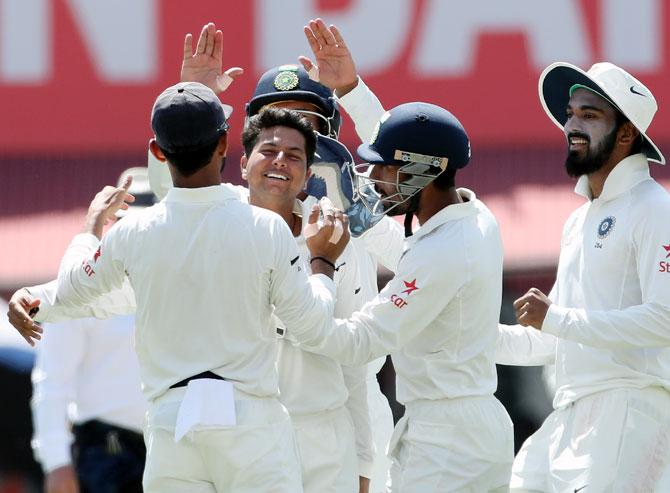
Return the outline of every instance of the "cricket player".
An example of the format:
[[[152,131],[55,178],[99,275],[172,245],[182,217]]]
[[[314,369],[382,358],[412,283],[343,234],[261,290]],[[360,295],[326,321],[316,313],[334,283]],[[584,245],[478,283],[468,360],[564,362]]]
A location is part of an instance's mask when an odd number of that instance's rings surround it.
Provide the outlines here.
[[[62,261],[56,300],[64,304],[80,305],[94,300],[99,294],[121,286],[126,275],[131,280],[137,299],[138,330],[136,344],[145,392],[151,403],[145,433],[148,451],[144,482],[145,491],[302,491],[300,471],[288,415],[278,399],[276,366],[277,338],[272,318],[276,316],[290,325],[295,340],[317,344],[325,325],[332,321],[333,282],[323,275],[314,275],[307,280],[293,236],[283,220],[273,213],[241,203],[238,194],[220,184],[220,167],[227,148],[225,111],[213,91],[196,82],[169,87],[157,100],[151,117],[156,138],[150,146],[159,159],[168,161],[175,186],[163,202],[134,217],[126,217],[105,235],[99,247],[93,235],[77,236]],[[318,208],[313,209],[309,219],[315,234],[308,239],[312,273],[333,276],[333,266],[348,240],[347,222],[340,213],[325,212],[323,226],[317,226]],[[102,224],[126,197],[124,188],[103,190],[92,204],[86,221],[97,235],[101,234]],[[310,127],[297,117],[284,136],[301,161],[311,160],[316,143]],[[39,328],[24,320],[15,321],[26,339],[39,335]]]
[[[120,315],[106,320],[87,318],[45,325],[46,332],[36,351],[36,362],[32,372],[33,394],[31,405],[34,427],[34,434],[31,444],[44,473],[44,493],[75,493],[79,491],[114,491],[141,492],[146,452],[142,432],[147,403],[141,392],[139,369],[133,346],[135,320],[132,315]],[[139,210],[154,203],[155,197],[149,188],[147,169],[143,167],[126,169],[119,178],[118,186],[122,186],[127,176],[133,176],[133,181],[129,190],[135,199],[129,210]]]
[[[551,120],[563,130],[567,142],[566,173],[578,179],[574,191],[585,198],[585,204],[573,212],[564,225],[556,282],[548,296],[534,287],[514,303],[520,326],[502,327],[497,360],[509,364],[555,364],[557,390],[553,401],[554,409],[540,429],[525,442],[514,463],[511,485],[512,491],[573,492],[670,492],[670,263],[670,196],[650,175],[648,161],[665,164],[665,158],[646,132],[658,108],[650,89],[626,71],[610,63],[597,63],[587,71],[566,63],[554,63],[545,69],[539,80],[540,101]]]
[[[278,363],[280,399],[289,412],[294,427],[301,463],[304,492],[346,492],[359,491],[359,463],[354,432],[367,436],[367,463],[372,462],[372,448],[365,380],[366,370],[364,366],[344,367],[330,358],[301,350],[292,336],[292,328],[277,318],[277,334],[280,340]],[[311,168],[293,157],[293,149],[279,145],[267,136],[286,117],[296,118],[298,114],[290,110],[268,107],[248,120],[242,138],[245,151],[241,164],[242,176],[249,184],[248,197],[249,203],[275,212],[282,216],[292,230],[301,253],[309,259],[306,238],[310,234],[305,220],[316,200],[311,197],[302,202],[296,198],[303,190]],[[349,244],[338,260],[334,280],[337,287],[335,315],[348,316],[362,305],[356,257],[352,248]],[[362,416],[364,420],[356,422],[351,419],[355,415]],[[309,272],[309,265],[305,262],[304,269]]]
[[[455,117],[445,109],[426,103],[408,103],[391,109],[381,118],[370,142],[359,147],[358,154],[373,167],[366,173],[357,175],[359,193],[377,194],[373,212],[391,215],[416,214],[421,227],[405,241],[404,252],[395,270],[395,276],[377,296],[347,320],[337,320],[321,345],[303,344],[303,348],[328,355],[345,364],[361,363],[391,352],[397,375],[398,399],[407,406],[405,416],[398,422],[390,444],[392,492],[471,491],[507,491],[513,455],[512,424],[505,410],[493,395],[496,387],[495,353],[502,285],[502,247],[497,224],[491,213],[470,190],[454,188],[455,172],[469,163],[470,145],[464,129]]]
[[[299,198],[328,196],[338,208],[348,211],[351,229],[364,237],[352,239],[352,244],[356,257],[347,263],[349,271],[353,269],[352,260],[358,264],[359,276],[357,297],[367,301],[377,295],[377,264],[392,265],[398,261],[381,244],[396,244],[395,257],[399,256],[402,243],[402,230],[396,222],[390,219],[381,221],[372,229],[371,217],[362,203],[352,204],[353,193],[350,175],[345,166],[354,161],[348,150],[336,140],[341,126],[341,116],[337,100],[332,90],[317,81],[314,73],[310,74],[300,66],[288,64],[270,69],[260,77],[252,97],[246,105],[247,119],[268,107],[292,109],[308,119],[318,134],[315,161],[311,166],[305,192],[300,191]],[[354,398],[347,406],[354,420],[361,487],[361,493],[366,491],[370,480],[370,492],[377,493],[385,489],[390,463],[386,458],[385,451],[393,429],[393,420],[387,399],[380,390],[376,375],[384,362],[384,357],[369,364],[366,378],[368,405],[362,407],[359,399]],[[192,36],[188,33],[185,38],[181,74],[181,81],[200,81],[217,92],[223,91],[243,72],[237,67],[222,70],[222,34],[212,22],[202,28],[195,51],[192,47]],[[286,388],[281,392],[292,402],[315,403],[308,405],[312,408],[324,399],[319,395],[324,389],[313,388],[307,384],[314,372],[300,359],[291,361],[296,353],[287,351],[281,353],[280,370],[292,368],[290,381],[296,384],[290,389]],[[150,155],[148,166],[158,188],[169,189],[170,179]],[[370,94],[377,106],[365,129],[363,125],[361,139],[367,139],[383,109],[374,95]],[[348,378],[350,390],[363,391],[354,379]],[[319,454],[317,449],[303,453],[303,457],[314,457]],[[370,448],[370,426],[373,434],[375,453]],[[352,314],[344,312],[336,306],[337,316],[344,317]],[[302,368],[302,378],[297,373],[297,368]],[[303,476],[307,472],[303,463]],[[342,298],[338,289],[338,300]],[[293,416],[291,406],[287,406]]]

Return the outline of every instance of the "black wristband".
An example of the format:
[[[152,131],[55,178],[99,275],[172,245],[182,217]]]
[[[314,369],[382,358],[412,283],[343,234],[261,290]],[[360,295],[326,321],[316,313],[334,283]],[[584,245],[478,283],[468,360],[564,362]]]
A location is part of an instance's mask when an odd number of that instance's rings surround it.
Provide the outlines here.
[[[334,272],[338,270],[335,264],[327,259],[321,256],[315,256],[310,259],[310,265],[314,260],[318,260],[317,259],[322,261],[333,268]]]

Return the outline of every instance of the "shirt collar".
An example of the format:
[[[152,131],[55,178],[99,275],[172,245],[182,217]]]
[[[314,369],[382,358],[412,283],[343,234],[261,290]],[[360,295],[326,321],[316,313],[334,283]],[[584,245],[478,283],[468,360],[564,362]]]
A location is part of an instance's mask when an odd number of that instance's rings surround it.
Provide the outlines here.
[[[233,199],[239,200],[240,196],[229,184],[223,183],[224,184],[214,186],[194,188],[180,188],[174,187],[169,190],[164,201],[169,202],[195,203],[210,202],[215,202]]]
[[[414,243],[424,236],[428,234],[446,222],[457,220],[477,213],[477,209],[476,204],[477,198],[474,192],[465,188],[459,188],[457,191],[465,201],[461,203],[452,204],[445,207],[426,221],[411,237],[407,238],[408,243]]]
[[[611,200],[626,192],[639,183],[650,178],[648,161],[644,154],[640,153],[626,157],[615,166],[606,178],[601,195],[599,197],[600,200],[605,201]],[[575,187],[575,192],[589,200],[593,200],[589,184],[587,175],[581,175]]]

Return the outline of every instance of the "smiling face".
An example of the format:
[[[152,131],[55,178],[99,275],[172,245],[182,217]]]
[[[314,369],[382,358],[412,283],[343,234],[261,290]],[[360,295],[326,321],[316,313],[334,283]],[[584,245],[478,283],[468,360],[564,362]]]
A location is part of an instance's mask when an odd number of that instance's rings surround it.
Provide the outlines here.
[[[304,187],[309,174],[306,162],[305,139],[300,132],[292,128],[280,126],[274,126],[261,131],[250,155],[242,158],[242,165],[243,175],[248,182],[251,197],[260,204],[270,204],[277,201],[292,203]]]
[[[567,173],[574,177],[593,173],[603,167],[611,157],[617,142],[619,126],[617,122],[617,110],[603,98],[589,90],[580,88],[574,91],[570,98],[566,113],[567,119],[563,129],[568,142],[568,154],[565,164]]]

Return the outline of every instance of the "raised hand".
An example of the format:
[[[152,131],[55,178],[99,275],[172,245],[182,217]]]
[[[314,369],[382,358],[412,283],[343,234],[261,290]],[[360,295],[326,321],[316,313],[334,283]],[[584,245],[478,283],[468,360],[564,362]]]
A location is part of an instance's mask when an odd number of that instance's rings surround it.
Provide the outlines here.
[[[315,62],[305,56],[300,56],[299,60],[307,71],[316,78],[324,85],[335,91],[338,96],[342,96],[358,85],[358,79],[355,64],[352,56],[341,34],[335,25],[328,27],[322,19],[310,20],[308,27],[304,25],[304,32],[315,58]]]
[[[191,33],[186,34],[184,41],[182,66],[180,80],[184,82],[199,82],[207,86],[217,94],[219,94],[227,89],[234,79],[243,74],[243,69],[239,67],[232,67],[223,72],[222,66],[223,44],[223,34],[221,30],[217,30],[214,23],[210,22],[202,27],[195,52],[193,52],[192,43],[193,38]]]
[[[326,264],[334,266],[345,248],[350,239],[347,216],[343,212],[333,208],[331,203],[324,207],[323,198],[321,204],[315,204],[308,219],[308,224],[305,230],[306,243],[313,259],[317,257],[324,259]],[[315,273],[319,272],[324,273],[332,277],[333,271],[327,269],[321,270],[325,265],[318,266],[312,263],[312,272]],[[320,210],[323,214],[323,218],[320,225],[319,220]]]
[[[116,220],[116,212],[121,209],[127,210],[129,206],[128,204],[134,202],[135,198],[127,192],[132,182],[132,176],[128,176],[124,182],[120,187],[105,186],[101,191],[97,193],[90,205],[87,213],[83,232],[93,234],[101,240],[103,227],[110,222]]]

